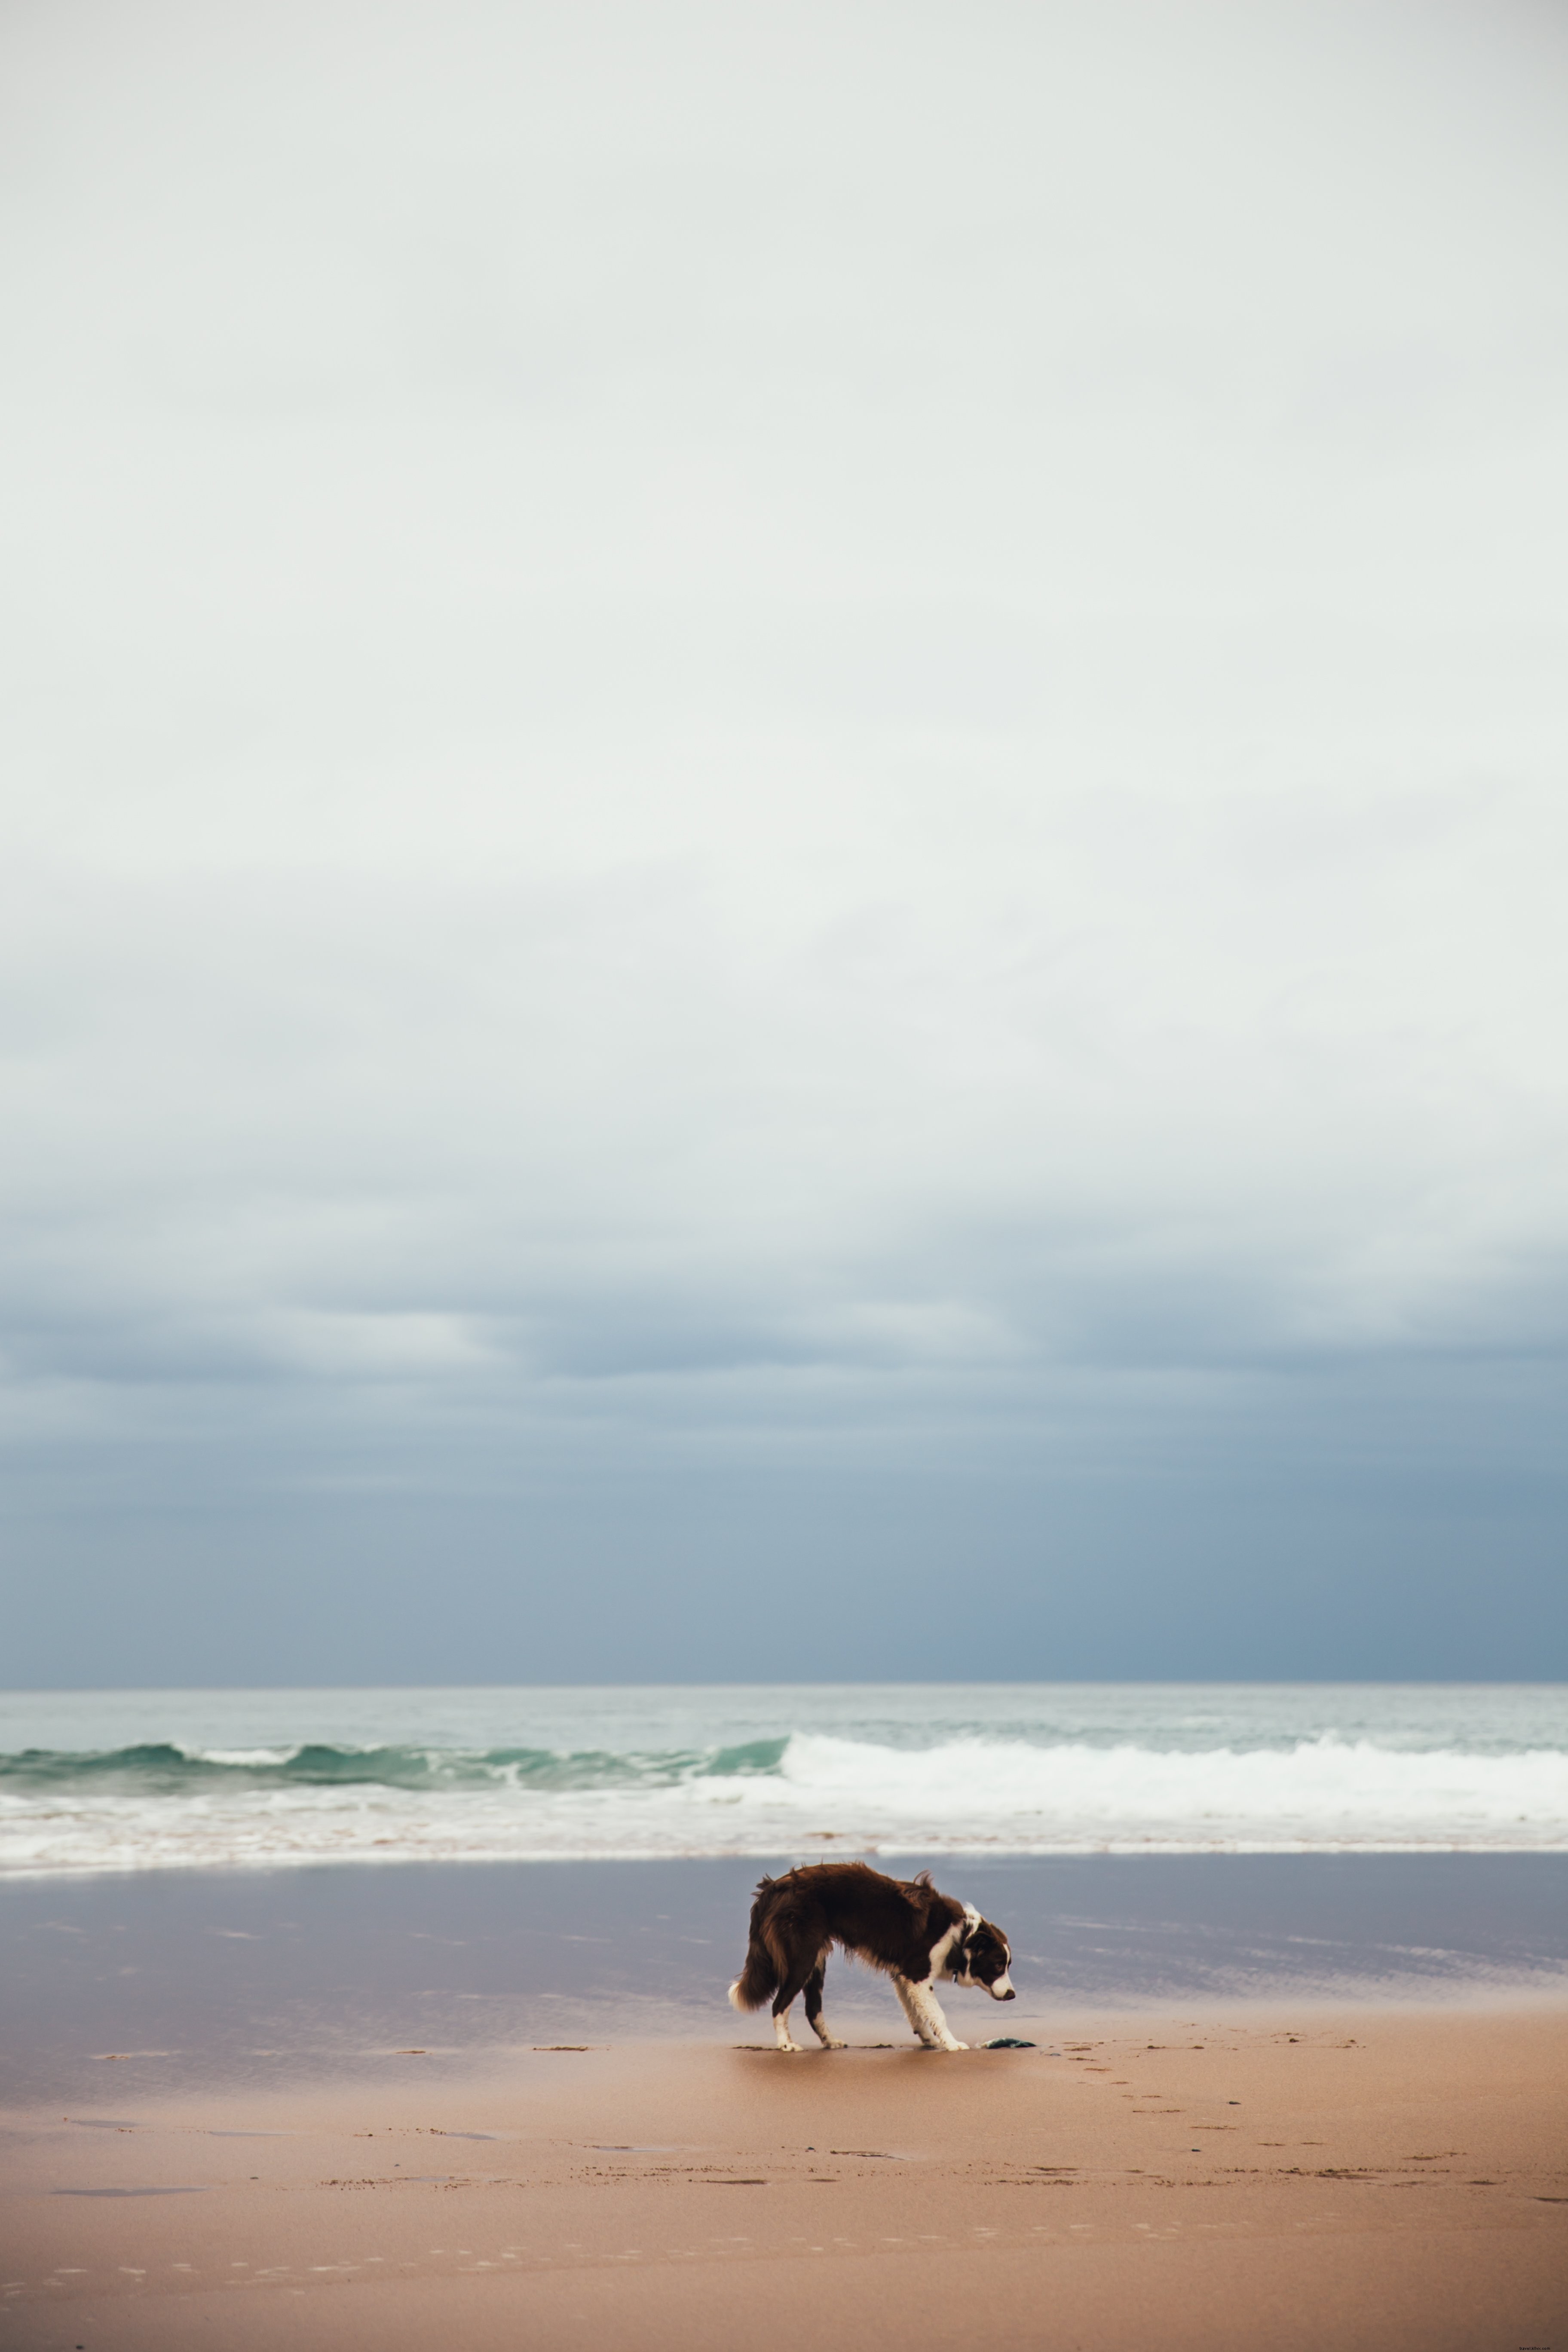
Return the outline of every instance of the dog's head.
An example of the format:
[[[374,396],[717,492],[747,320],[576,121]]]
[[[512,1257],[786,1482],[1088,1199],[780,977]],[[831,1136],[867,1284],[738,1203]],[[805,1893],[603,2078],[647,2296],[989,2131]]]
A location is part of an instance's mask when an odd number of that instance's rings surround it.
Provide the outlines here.
[[[965,1924],[950,1954],[949,1971],[959,1985],[985,1990],[995,2000],[1011,2000],[1016,1996],[1009,1976],[1011,1957],[1009,1942],[1002,1931],[967,1905]]]

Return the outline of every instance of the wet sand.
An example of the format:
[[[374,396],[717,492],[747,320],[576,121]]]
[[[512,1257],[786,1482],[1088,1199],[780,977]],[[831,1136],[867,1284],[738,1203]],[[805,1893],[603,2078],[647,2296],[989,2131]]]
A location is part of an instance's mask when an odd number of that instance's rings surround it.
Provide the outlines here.
[[[174,1871],[0,1882],[0,2106],[36,2098],[62,2108],[98,2093],[99,2051],[163,2050],[149,2090],[342,2077],[409,2043],[476,2053],[548,2041],[723,2037],[732,2021],[724,1994],[741,1962],[757,1862],[695,1860],[531,1864],[426,1864],[217,1872]],[[949,1858],[934,1864],[938,1884],[974,1902],[1009,1931],[1022,1998],[1060,2017],[1123,2009],[1171,2016],[1235,2002],[1503,2002],[1525,1992],[1568,2001],[1568,1855],[1440,1855]],[[884,1987],[834,1962],[829,2005],[863,2039],[883,2039],[898,2017]]]
[[[665,2039],[581,2048],[368,2053],[352,2078],[175,2088],[159,2058],[100,2054],[91,2099],[12,2105],[0,2143],[1,2344],[24,2352],[179,2352],[179,2347],[507,2347],[751,2352],[804,2334],[816,2344],[1089,2347],[1471,2352],[1568,2346],[1568,2008],[1429,2011],[1239,2005],[1226,2015],[1054,2017],[1024,2001],[992,2011],[960,1994],[949,2005],[960,2033],[1003,2029],[1038,2038],[1035,2050],[940,2054],[895,2043],[789,2057],[728,2041]]]

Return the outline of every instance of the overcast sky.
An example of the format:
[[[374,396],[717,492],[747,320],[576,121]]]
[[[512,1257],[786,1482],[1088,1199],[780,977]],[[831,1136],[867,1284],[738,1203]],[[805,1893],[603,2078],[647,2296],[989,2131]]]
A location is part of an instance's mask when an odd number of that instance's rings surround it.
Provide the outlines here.
[[[1563,1417],[1568,1283],[1565,557],[1568,541],[1568,19],[1529,0],[1026,5],[452,0],[11,0],[0,20],[0,491],[6,517],[0,1063],[8,1681],[42,1683],[1126,1674],[1565,1674]]]

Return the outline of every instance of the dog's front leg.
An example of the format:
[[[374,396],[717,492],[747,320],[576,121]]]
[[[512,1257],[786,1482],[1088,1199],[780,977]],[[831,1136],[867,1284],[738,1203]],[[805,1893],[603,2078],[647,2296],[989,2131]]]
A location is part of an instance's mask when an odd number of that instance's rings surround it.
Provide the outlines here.
[[[916,2003],[926,2030],[921,2036],[927,2046],[939,2047],[947,2052],[965,2050],[969,2046],[952,2036],[931,1984],[912,1982],[910,1988],[912,2000]]]
[[[919,1997],[920,1989],[897,1971],[890,1971],[892,1984],[907,2019],[918,2040],[926,2047],[940,2046]]]

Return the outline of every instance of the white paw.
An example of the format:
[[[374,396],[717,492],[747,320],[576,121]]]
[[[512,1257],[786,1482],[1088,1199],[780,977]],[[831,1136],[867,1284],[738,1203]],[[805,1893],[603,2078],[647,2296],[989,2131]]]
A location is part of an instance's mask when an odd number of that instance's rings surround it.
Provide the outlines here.
[[[792,2040],[785,2041],[780,2040],[775,2046],[782,2054],[800,2054],[802,2047]]]
[[[969,2045],[963,2042],[954,2038],[949,2037],[939,2045],[944,2050],[951,2053],[954,2053],[967,2050]]]
[[[829,2050],[843,2050],[848,2046],[845,2041],[837,2037],[826,2036],[824,2040],[824,2047]]]

